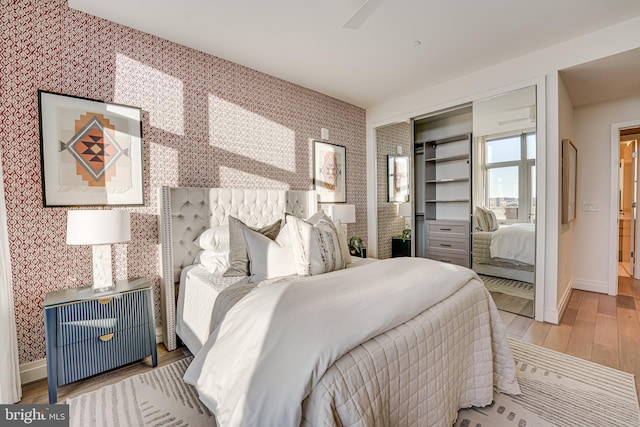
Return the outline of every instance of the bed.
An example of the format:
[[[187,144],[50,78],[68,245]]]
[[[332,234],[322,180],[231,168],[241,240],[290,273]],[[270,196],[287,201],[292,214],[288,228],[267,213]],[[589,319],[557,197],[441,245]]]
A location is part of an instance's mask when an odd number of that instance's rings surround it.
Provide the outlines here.
[[[287,224],[304,223],[316,211],[316,199],[312,192],[178,188],[161,188],[161,218],[163,267],[164,325],[168,347],[176,345],[176,323],[179,336],[195,356],[184,379],[195,386],[202,401],[211,409],[220,425],[439,425],[452,426],[460,407],[484,406],[492,402],[494,389],[513,394],[519,393],[515,368],[499,314],[487,290],[471,270],[426,259],[400,258],[385,260],[360,260],[331,272],[254,281],[246,277],[225,282],[205,273],[195,262],[197,247],[189,246],[206,228],[229,221],[229,217],[252,211],[243,217],[249,227],[260,227],[288,213]]]
[[[520,224],[500,225],[495,231],[484,231],[476,229],[473,233],[473,270],[480,274],[505,278],[534,284],[535,244],[535,224],[521,223]]]

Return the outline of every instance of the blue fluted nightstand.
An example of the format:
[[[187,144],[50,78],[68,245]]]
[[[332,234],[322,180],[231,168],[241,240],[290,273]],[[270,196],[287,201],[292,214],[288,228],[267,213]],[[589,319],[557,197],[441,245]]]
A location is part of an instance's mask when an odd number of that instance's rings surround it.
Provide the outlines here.
[[[116,282],[116,288],[110,291],[95,293],[91,287],[74,288],[48,293],[44,301],[44,310],[49,402],[54,404],[57,400],[57,387],[136,361],[148,356],[152,356],[152,366],[157,366],[157,356],[152,285],[147,278],[136,278]]]

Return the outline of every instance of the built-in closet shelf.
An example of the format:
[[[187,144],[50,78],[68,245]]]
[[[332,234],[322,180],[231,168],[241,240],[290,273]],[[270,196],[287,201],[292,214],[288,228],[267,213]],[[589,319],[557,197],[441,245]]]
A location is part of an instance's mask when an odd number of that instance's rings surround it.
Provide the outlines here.
[[[425,183],[430,184],[432,183],[437,184],[442,184],[458,182],[466,182],[470,180],[470,178],[468,177],[464,177],[460,178],[440,179],[429,180],[425,181]]]
[[[459,160],[468,160],[470,155],[466,154],[462,154],[460,155],[451,156],[443,157],[437,157],[427,158],[425,159],[425,163],[436,163],[452,161]]]
[[[435,200],[426,200],[425,203],[469,203],[470,200],[468,199],[454,199],[448,200],[439,199]]]

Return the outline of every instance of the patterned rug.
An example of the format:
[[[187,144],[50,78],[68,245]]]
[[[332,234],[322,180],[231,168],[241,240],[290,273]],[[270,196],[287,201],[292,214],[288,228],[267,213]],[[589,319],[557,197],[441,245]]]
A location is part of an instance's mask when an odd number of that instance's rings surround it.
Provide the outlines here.
[[[489,291],[493,292],[497,292],[533,301],[534,299],[534,284],[508,279],[483,275],[478,275],[482,280]]]
[[[640,414],[633,375],[537,346],[520,341],[510,339],[509,343],[516,361],[517,373],[522,395],[512,396],[496,393],[494,403],[487,407],[461,410],[455,427],[491,427],[516,426],[520,427],[573,426],[640,426]]]
[[[495,393],[495,403],[487,407],[461,410],[455,427],[548,426],[640,426],[640,418],[634,380],[632,375],[520,341],[509,340],[518,369],[518,378],[523,394],[519,396],[511,396]],[[66,401],[70,406],[70,426],[133,426],[214,426],[215,421],[206,408],[200,402],[194,389],[182,381],[182,376],[192,358],[182,360],[124,380]]]

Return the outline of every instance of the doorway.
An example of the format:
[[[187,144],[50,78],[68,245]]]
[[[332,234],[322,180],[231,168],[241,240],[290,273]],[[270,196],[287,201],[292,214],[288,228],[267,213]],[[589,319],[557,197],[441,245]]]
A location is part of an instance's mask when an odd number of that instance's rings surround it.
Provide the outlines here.
[[[640,133],[640,128],[633,127],[619,130],[619,175],[618,208],[618,276],[625,277],[634,277],[636,266],[636,245],[638,186],[638,137]]]

